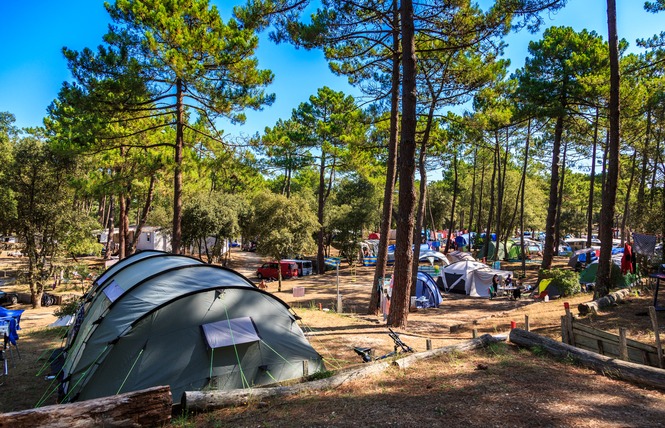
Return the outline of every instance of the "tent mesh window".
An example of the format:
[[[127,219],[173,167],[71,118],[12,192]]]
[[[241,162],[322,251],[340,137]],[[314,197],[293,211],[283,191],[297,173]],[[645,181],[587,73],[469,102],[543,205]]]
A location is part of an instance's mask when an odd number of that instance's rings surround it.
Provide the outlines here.
[[[248,343],[256,342],[260,340],[251,317],[242,317],[233,319],[217,321],[212,323],[204,324],[202,326],[207,345],[212,349]]]

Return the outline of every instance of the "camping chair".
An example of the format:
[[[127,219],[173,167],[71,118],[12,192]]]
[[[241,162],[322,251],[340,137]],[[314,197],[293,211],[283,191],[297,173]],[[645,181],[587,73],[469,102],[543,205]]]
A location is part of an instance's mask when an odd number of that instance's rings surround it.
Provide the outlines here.
[[[15,365],[11,344],[16,348],[19,359],[21,358],[17,343],[18,335],[16,330],[17,322],[15,318],[11,317],[0,317],[0,326],[2,326],[3,340],[3,345],[0,351],[4,366],[4,374],[7,375],[7,356],[5,351],[9,350],[14,367]]]
[[[1,307],[0,308],[0,317],[3,318],[10,317],[15,319],[16,321],[16,330],[20,330],[21,329],[20,325],[20,321],[21,317],[24,312],[24,310],[11,310]]]

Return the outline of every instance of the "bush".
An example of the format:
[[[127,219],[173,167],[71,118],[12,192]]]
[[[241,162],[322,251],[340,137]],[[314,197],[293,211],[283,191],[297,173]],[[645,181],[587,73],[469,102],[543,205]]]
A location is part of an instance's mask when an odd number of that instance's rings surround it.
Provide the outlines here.
[[[53,313],[56,317],[61,318],[65,316],[70,315],[74,316],[77,312],[80,303],[79,299],[75,299],[70,301],[65,304],[59,306]]]
[[[579,274],[573,270],[565,269],[551,269],[547,270],[540,270],[539,275],[540,280],[552,278],[552,284],[556,286],[562,294],[562,297],[569,296],[579,293],[581,289],[579,281]]]

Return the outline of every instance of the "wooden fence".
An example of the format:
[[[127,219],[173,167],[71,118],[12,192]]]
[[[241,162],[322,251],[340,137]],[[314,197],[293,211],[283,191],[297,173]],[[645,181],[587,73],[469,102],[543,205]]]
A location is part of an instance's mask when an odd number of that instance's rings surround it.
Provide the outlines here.
[[[646,365],[663,368],[663,358],[659,340],[657,340],[657,347],[626,338],[626,328],[620,328],[620,335],[614,334],[588,326],[574,320],[574,319],[568,310],[566,315],[561,317],[562,342],[573,346],[609,357]],[[655,331],[659,332],[656,325]]]

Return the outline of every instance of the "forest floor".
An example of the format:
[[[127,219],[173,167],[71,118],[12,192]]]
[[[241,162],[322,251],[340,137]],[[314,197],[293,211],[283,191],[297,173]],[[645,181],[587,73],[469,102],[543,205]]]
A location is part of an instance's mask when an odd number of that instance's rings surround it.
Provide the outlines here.
[[[427,425],[624,427],[665,426],[665,393],[611,379],[592,371],[523,350],[506,341],[481,350],[427,360],[412,368],[400,371],[391,369],[379,375],[350,382],[330,391],[271,399],[208,414],[176,418],[173,425],[210,427],[235,426],[423,426]],[[338,278],[336,272],[284,281],[280,292],[276,281],[269,283],[268,290],[289,304],[302,319],[302,326],[313,347],[324,357],[328,369],[362,365],[361,359],[353,351],[354,346],[373,347],[377,356],[392,351],[393,344],[382,316],[366,315],[374,268],[344,266],[339,273],[339,293],[342,297],[344,310],[340,315],[332,310],[337,302]],[[526,297],[517,301],[501,298],[492,300],[445,294],[440,308],[413,311],[409,315],[407,328],[398,332],[402,340],[417,351],[426,350],[426,340],[430,339],[434,348],[457,343],[471,338],[474,328],[478,333],[507,334],[513,320],[522,329],[527,315],[531,331],[560,340],[560,318],[564,311],[563,300],[537,301]],[[22,357],[9,360],[9,376],[0,376],[0,412],[17,411],[55,403],[54,385],[45,379],[48,351],[62,344],[63,329],[46,328],[55,320],[54,307],[32,309],[29,305],[19,304],[11,309],[26,309],[22,318],[19,344]],[[645,288],[640,295],[634,294],[624,303],[594,315],[580,318],[580,322],[614,333],[626,326],[628,338],[652,344],[656,341],[646,311],[653,301]],[[233,250],[230,266],[253,281],[261,259],[260,255]],[[9,257],[0,254],[0,279],[16,270],[24,260]],[[577,304],[591,300],[591,294],[580,294],[566,299],[576,314]],[[56,294],[81,293],[80,285],[65,284],[52,291]],[[538,265],[529,262],[525,283],[534,283]],[[99,274],[102,268],[100,259],[85,259]],[[2,290],[28,291],[21,285],[5,285]],[[304,287],[304,297],[294,297],[293,287]],[[517,270],[519,264],[502,264],[502,269]],[[560,258],[556,262],[563,266],[567,260]]]

